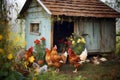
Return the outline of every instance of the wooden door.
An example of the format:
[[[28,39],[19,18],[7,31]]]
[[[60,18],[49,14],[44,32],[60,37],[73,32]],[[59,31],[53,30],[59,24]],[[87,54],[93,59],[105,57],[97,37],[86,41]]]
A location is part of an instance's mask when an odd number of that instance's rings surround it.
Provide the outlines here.
[[[99,22],[97,21],[92,22],[94,21],[86,21],[83,23],[83,27],[84,31],[82,31],[86,34],[89,34],[85,37],[86,39],[86,46],[90,53],[91,52],[99,52],[100,50],[100,29]]]

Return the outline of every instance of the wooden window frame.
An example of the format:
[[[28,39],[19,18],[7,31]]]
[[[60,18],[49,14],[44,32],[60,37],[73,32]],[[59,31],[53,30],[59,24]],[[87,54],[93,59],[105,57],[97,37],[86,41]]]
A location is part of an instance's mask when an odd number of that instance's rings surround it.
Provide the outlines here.
[[[30,23],[30,34],[35,35],[40,35],[41,33],[39,31],[40,27],[40,23]]]

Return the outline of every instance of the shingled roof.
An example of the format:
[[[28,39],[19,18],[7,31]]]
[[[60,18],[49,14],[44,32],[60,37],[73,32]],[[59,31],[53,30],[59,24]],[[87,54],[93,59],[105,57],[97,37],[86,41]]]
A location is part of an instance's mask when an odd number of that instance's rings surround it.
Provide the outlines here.
[[[108,6],[104,3],[99,0],[37,0],[40,4],[42,3],[46,10],[47,9],[51,14],[52,15],[60,15],[71,16],[75,16],[90,17],[95,17],[110,18],[115,18],[120,17],[120,13]],[[20,13],[21,14],[23,14],[24,13],[26,9],[28,9],[29,6],[32,1],[33,0],[27,0],[23,8]]]

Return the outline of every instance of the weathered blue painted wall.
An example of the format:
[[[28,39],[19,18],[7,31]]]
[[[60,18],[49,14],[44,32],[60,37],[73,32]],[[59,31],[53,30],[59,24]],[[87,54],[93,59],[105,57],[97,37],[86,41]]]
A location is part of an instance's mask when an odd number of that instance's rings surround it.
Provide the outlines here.
[[[34,46],[34,40],[36,39],[40,39],[41,37],[45,37],[46,39],[46,47],[49,48],[50,48],[50,44],[51,44],[50,40],[51,26],[51,16],[48,14],[47,13],[41,6],[37,7],[39,6],[36,6],[36,3],[32,3],[27,11],[28,14],[26,16],[26,38],[27,44],[26,49],[27,49],[32,46]],[[31,34],[30,31],[30,23],[39,23],[40,24],[39,27],[39,32],[42,34],[40,35]]]

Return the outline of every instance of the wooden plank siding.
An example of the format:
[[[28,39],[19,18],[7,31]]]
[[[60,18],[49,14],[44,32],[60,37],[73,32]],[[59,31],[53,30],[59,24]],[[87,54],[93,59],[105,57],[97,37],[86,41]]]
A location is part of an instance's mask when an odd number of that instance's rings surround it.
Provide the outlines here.
[[[115,44],[116,40],[115,42],[116,37],[115,39],[116,30],[114,29],[116,29],[115,24],[115,19],[105,19],[101,21],[101,28],[102,26],[101,30],[102,28],[101,32],[102,30],[101,34],[102,40],[101,46],[104,47],[100,49],[103,49],[100,51],[104,52],[105,51],[110,52],[115,50]]]
[[[83,20],[79,19],[79,25],[77,29],[77,33],[81,33],[88,34],[85,38],[86,38],[86,47],[87,47],[89,52],[111,52],[115,50],[115,19],[109,19],[93,18],[85,18],[81,19]]]

